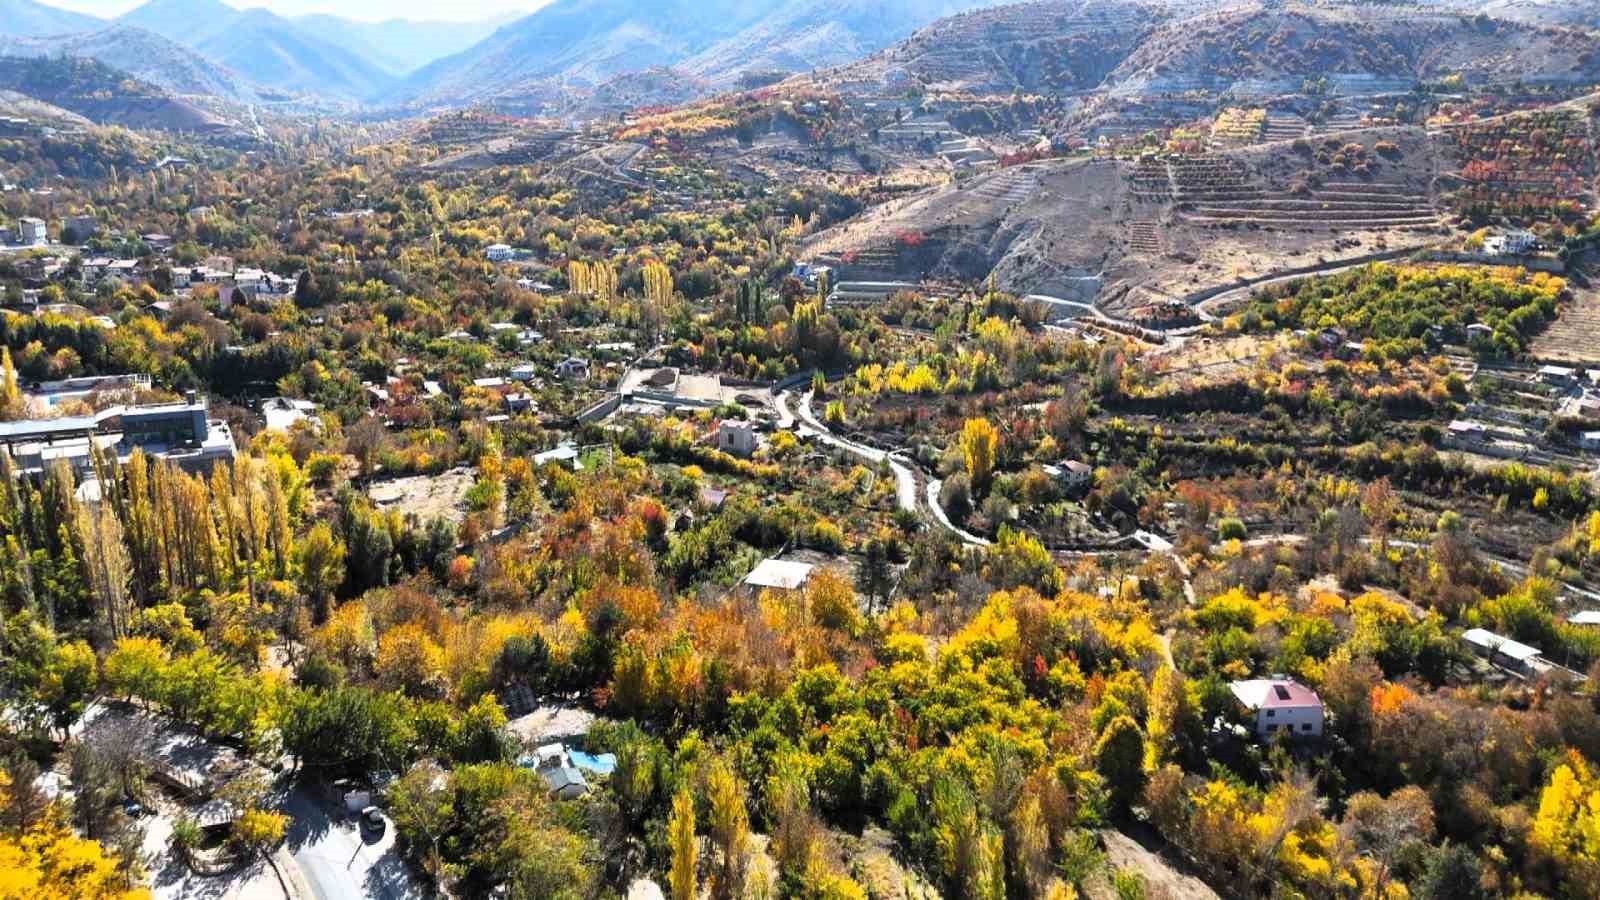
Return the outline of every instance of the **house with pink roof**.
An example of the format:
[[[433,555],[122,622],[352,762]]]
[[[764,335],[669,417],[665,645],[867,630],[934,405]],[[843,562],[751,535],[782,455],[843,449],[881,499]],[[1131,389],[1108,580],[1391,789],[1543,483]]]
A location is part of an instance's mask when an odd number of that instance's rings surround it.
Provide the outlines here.
[[[1324,710],[1319,697],[1313,690],[1285,676],[1273,676],[1272,678],[1233,682],[1230,686],[1233,695],[1254,722],[1256,734],[1269,739],[1285,732],[1296,738],[1321,737],[1323,730]]]

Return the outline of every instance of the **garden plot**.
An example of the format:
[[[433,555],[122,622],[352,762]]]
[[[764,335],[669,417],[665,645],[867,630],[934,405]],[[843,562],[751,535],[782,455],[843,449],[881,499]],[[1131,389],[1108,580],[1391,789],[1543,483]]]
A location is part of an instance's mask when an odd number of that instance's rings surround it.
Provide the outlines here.
[[[1251,370],[1259,360],[1290,349],[1290,341],[1281,335],[1248,334],[1225,338],[1202,337],[1189,339],[1171,350],[1151,357],[1163,379],[1178,379],[1191,382],[1223,380]]]
[[[406,514],[415,514],[420,521],[426,522],[439,517],[458,524],[465,518],[466,509],[465,497],[475,481],[469,469],[462,467],[437,475],[427,475],[398,478],[374,483],[368,490],[368,496],[379,509],[394,509]]]
[[[1589,366],[1600,365],[1600,288],[1575,288],[1572,301],[1561,310],[1556,320],[1530,344],[1530,352],[1535,359]]]

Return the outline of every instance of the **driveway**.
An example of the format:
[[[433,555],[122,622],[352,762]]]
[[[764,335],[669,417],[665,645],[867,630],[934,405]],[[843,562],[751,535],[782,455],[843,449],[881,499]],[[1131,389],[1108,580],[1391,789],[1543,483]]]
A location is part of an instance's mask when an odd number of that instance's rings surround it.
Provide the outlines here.
[[[436,896],[433,890],[413,876],[394,845],[396,831],[390,822],[380,837],[363,836],[353,816],[333,815],[305,788],[296,785],[285,798],[280,808],[292,817],[284,846],[299,870],[302,882],[312,895],[304,900],[419,900]]]

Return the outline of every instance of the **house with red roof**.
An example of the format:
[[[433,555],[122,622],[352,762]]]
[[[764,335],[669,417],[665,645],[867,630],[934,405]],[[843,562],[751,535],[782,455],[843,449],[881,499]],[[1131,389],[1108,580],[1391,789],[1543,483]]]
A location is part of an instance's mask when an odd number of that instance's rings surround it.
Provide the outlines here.
[[[1324,711],[1322,703],[1316,692],[1283,675],[1272,678],[1233,682],[1230,686],[1233,695],[1254,722],[1256,735],[1269,739],[1285,732],[1296,738],[1321,737],[1323,730]]]

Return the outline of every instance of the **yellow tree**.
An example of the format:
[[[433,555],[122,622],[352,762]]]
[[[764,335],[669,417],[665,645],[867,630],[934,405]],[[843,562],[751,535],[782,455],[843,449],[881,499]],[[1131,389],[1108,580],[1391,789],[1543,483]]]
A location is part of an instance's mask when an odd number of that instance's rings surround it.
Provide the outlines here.
[[[98,842],[77,837],[67,826],[59,806],[52,806],[45,815],[33,822],[19,827],[0,830],[0,900],[148,900],[149,891],[129,885],[129,876]],[[0,811],[10,811],[12,800],[9,778],[0,771]]]
[[[698,861],[698,850],[695,834],[695,817],[693,800],[688,788],[684,787],[674,796],[672,813],[668,824],[671,859],[669,881],[672,900],[696,900],[696,872]]]
[[[987,489],[992,478],[998,447],[998,432],[986,419],[974,418],[966,420],[960,436],[960,445],[967,472],[974,492],[979,493]]]
[[[663,262],[652,260],[643,267],[642,274],[646,299],[651,303],[658,306],[664,305],[671,300],[673,292],[673,279],[669,269]]]
[[[1596,778],[1583,758],[1575,752],[1569,752],[1567,759],[1553,771],[1549,782],[1541,792],[1539,807],[1534,819],[1530,843],[1574,875],[1581,871],[1593,872],[1600,861],[1600,779]]]
[[[719,757],[711,763],[706,780],[706,792],[710,807],[710,838],[720,858],[712,895],[719,900],[735,900],[744,896],[744,887],[749,848],[749,825],[743,789],[730,765]]]
[[[96,602],[96,615],[109,637],[114,640],[127,636],[134,609],[128,583],[132,564],[125,544],[121,525],[110,506],[102,505],[94,508],[79,506],[77,510],[77,522],[80,539],[85,551],[84,565],[89,586]]]
[[[24,404],[20,389],[19,379],[8,348],[0,347],[0,420],[9,420],[18,418],[23,414]]]

